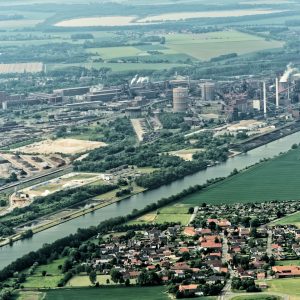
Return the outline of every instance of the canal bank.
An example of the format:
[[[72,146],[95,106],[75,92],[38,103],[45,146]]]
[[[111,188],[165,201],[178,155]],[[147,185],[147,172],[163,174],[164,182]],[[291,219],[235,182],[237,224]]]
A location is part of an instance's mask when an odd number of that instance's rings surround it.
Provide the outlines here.
[[[1,269],[13,261],[22,256],[41,247],[43,244],[52,242],[59,238],[75,232],[79,228],[85,228],[90,226],[97,225],[102,221],[110,218],[127,215],[134,209],[141,209],[149,204],[157,202],[161,198],[170,196],[176,194],[189,187],[198,184],[202,184],[210,179],[218,177],[227,177],[235,168],[239,170],[256,163],[265,158],[270,158],[275,156],[290,149],[293,144],[300,142],[300,132],[298,132],[260,147],[243,154],[231,158],[226,162],[209,168],[162,187],[136,195],[124,200],[105,207],[101,209],[56,226],[50,228],[34,235],[32,238],[15,242],[13,246],[5,246],[0,249],[0,267]]]

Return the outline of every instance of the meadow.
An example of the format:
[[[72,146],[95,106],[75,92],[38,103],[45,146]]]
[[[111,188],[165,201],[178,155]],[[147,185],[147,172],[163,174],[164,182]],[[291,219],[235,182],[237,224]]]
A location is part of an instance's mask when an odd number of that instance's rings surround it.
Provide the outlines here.
[[[132,300],[134,295],[134,299],[145,300],[165,300],[169,299],[168,295],[165,291],[165,287],[145,287],[141,288],[135,287],[130,287],[128,288],[107,288],[97,289],[93,288],[89,289],[87,288],[77,289],[66,289],[52,290],[47,292],[44,300],[60,300],[65,299],[80,300],[84,299],[95,300],[105,299],[106,300],[113,300],[117,299],[128,300]]]
[[[175,223],[179,223],[183,225],[187,225],[192,215],[188,213],[189,206],[184,205],[180,204],[176,204],[178,205],[164,207],[154,212],[149,213],[129,222],[130,225],[135,224],[163,224],[167,222],[170,223],[174,222]]]
[[[109,68],[114,72],[134,71],[145,70],[161,70],[184,66],[198,60],[202,61],[206,61],[224,54],[235,53],[241,55],[263,50],[270,49],[279,48],[283,46],[283,42],[271,40],[266,40],[257,36],[233,30],[220,31],[200,34],[180,33],[176,33],[165,35],[166,41],[163,45],[157,43],[153,43],[148,45],[111,47],[89,48],[84,51],[92,55],[92,59],[102,58],[103,62],[89,62],[77,64],[76,63],[68,64],[47,64],[47,70],[56,70],[73,66],[98,69],[103,68]],[[125,59],[134,59],[138,62],[121,62]],[[151,53],[151,51],[157,51],[157,53]],[[113,63],[109,60],[117,60]]]
[[[199,34],[171,34],[166,36],[166,47],[178,53],[184,53],[200,60],[207,60],[222,55],[232,53],[236,53],[240,55],[263,50],[282,47],[284,43],[277,41],[267,41],[260,37],[233,30],[228,30],[226,31],[215,32]]]
[[[59,268],[59,266],[62,266],[65,260],[65,258],[60,258],[46,265],[40,265],[37,267],[32,275],[28,275],[25,282],[22,285],[26,288],[53,288],[57,287],[58,282],[63,278],[63,274]],[[43,276],[41,272],[46,271],[46,276]]]
[[[290,278],[288,279],[280,279],[268,280],[267,283],[269,287],[267,290],[268,292],[273,293],[271,292],[278,293],[282,293],[288,295],[290,300],[299,300],[300,298],[300,279],[294,279]]]
[[[300,227],[300,212],[297,212],[297,213],[286,216],[278,220],[271,224],[281,225],[285,225],[289,224],[297,226],[299,229]]]
[[[296,200],[300,199],[300,187],[299,183],[300,171],[300,150],[296,149],[273,159],[255,166],[234,176],[228,178],[212,186],[205,190],[188,196],[181,201],[181,202],[186,204],[197,205],[204,202],[213,204],[232,203],[261,202],[275,200]]]

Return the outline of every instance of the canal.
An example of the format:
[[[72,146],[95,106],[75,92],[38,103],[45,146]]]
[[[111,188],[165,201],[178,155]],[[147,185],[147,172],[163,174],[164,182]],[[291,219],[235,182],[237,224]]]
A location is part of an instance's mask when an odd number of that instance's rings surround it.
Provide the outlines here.
[[[32,238],[15,242],[12,246],[7,246],[0,248],[0,270],[7,265],[18,258],[30,252],[39,249],[43,244],[52,242],[67,235],[76,232],[77,228],[85,228],[93,225],[97,225],[102,221],[111,218],[124,215],[131,213],[133,209],[140,209],[151,203],[157,202],[161,198],[170,196],[176,194],[189,187],[198,184],[203,184],[209,179],[228,176],[234,168],[239,170],[256,163],[265,158],[269,158],[273,157],[281,152],[285,152],[290,149],[293,144],[300,142],[300,132],[298,132],[260,147],[252,150],[245,154],[242,154],[231,158],[226,162],[209,168],[157,189],[145,192],[131,197],[118,203],[113,204],[78,218],[69,221],[36,234]]]

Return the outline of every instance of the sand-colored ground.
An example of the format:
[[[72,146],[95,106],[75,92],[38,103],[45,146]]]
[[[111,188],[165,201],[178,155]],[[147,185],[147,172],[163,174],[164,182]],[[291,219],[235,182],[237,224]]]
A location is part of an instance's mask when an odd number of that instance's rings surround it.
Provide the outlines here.
[[[219,11],[190,12],[170,13],[169,13],[153,16],[149,16],[145,18],[137,20],[140,22],[144,23],[149,22],[172,21],[191,19],[192,18],[208,18],[231,17],[236,17],[254,15],[270,14],[271,13],[282,12],[280,11],[270,10],[248,9],[244,9],[242,10]]]
[[[152,213],[139,217],[141,218],[138,218],[138,222],[139,221],[147,223],[150,223],[155,221],[157,215]]]
[[[43,63],[22,63],[18,64],[0,64],[0,74],[17,73],[25,73],[23,72],[30,73],[35,73],[43,71]]]
[[[91,141],[71,139],[66,138],[68,139],[46,140],[29,145],[15,149],[14,148],[14,152],[28,153],[49,154],[59,153],[72,155],[73,154],[82,153],[98,148],[106,146],[108,144],[101,142]]]
[[[177,151],[172,151],[168,153],[170,155],[177,156],[187,161],[192,161],[193,159],[193,155],[198,152],[202,152],[204,150],[202,149],[185,149]]]
[[[79,27],[102,26],[120,26],[139,25],[143,25],[155,22],[173,21],[184,20],[194,18],[211,18],[230,17],[234,17],[256,15],[261,15],[282,12],[282,10],[258,9],[239,9],[241,10],[221,11],[215,11],[193,12],[168,13],[159,15],[149,16],[137,20],[137,16],[111,16],[101,17],[79,18],[64,20],[55,24],[56,27]]]
[[[64,190],[78,187],[92,183],[96,181],[100,181],[102,178],[101,174],[87,173],[71,173],[60,177],[26,188],[20,191],[21,193],[29,195],[30,200],[36,198],[34,197],[46,196],[61,190]]]
[[[146,135],[147,130],[144,125],[145,123],[145,119],[143,118],[139,118],[141,119],[131,119],[132,125],[135,131],[139,141],[143,141],[143,137],[145,133]]]
[[[62,21],[58,23],[55,24],[55,26],[60,27],[79,27],[100,26],[122,26],[135,25],[135,24],[131,22],[137,17],[131,16],[110,16],[108,17],[101,17],[83,18],[79,18]]]

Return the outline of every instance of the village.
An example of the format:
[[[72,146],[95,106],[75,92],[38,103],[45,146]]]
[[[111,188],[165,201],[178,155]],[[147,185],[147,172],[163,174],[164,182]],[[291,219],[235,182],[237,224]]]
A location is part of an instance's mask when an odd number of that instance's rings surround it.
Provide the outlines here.
[[[280,221],[282,217],[297,213],[299,205],[296,201],[272,202],[254,204],[214,205],[203,204],[195,209],[189,225],[185,226],[173,223],[155,224],[127,224],[120,226],[105,236],[101,235],[79,248],[76,258],[77,265],[69,266],[80,271],[66,282],[66,286],[73,286],[85,276],[91,280],[87,282],[95,286],[112,284],[149,286],[160,285],[166,285],[170,294],[177,298],[201,297],[206,296],[218,296],[222,299],[231,299],[234,295],[242,292],[257,293],[267,291],[268,287],[268,281],[283,278],[292,278],[300,276],[299,258],[300,254],[300,230],[294,225],[281,225]],[[95,278],[89,274],[95,272]]]

